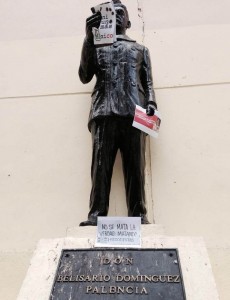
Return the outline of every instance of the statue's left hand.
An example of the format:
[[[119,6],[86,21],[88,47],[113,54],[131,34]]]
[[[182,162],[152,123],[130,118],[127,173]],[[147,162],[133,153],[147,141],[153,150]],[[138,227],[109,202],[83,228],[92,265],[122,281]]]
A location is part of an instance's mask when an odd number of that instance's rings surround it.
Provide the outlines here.
[[[99,28],[102,17],[101,13],[99,12],[97,12],[95,13],[86,19],[86,35],[87,39],[92,41],[93,40],[93,36],[92,29],[94,27]]]
[[[148,103],[147,106],[146,110],[146,114],[149,116],[153,116],[155,112],[156,108],[156,106],[152,103]]]

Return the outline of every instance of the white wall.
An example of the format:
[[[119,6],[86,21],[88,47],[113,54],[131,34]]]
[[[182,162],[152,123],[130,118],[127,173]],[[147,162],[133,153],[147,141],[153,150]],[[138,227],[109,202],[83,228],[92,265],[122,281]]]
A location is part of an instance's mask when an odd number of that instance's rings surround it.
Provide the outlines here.
[[[230,49],[230,40],[225,38],[230,34],[230,25],[208,25],[176,29],[164,30],[155,33],[155,38],[150,48],[155,55],[152,62],[153,68],[156,72],[156,93],[163,119],[160,137],[158,141],[152,141],[152,169],[154,210],[156,222],[166,225],[166,232],[173,235],[200,235],[204,237],[207,245],[221,299],[228,299],[230,295],[228,284],[230,255],[230,242],[228,230],[230,226],[229,211],[229,202],[230,188],[229,184],[230,154],[229,118],[230,108],[230,60],[228,56]],[[146,43],[150,42],[155,32],[148,32]]]
[[[90,185],[91,139],[87,127],[87,121],[93,84],[81,85],[77,73],[84,30],[84,20],[93,5],[99,1],[35,1],[23,0],[11,2],[1,0],[0,19],[0,166],[0,268],[5,275],[0,282],[0,298],[6,300],[15,299],[23,279],[36,242],[41,238],[65,236],[66,228],[75,226],[87,216]],[[181,1],[123,0],[129,9],[133,27],[129,34],[150,48],[156,94],[163,119],[159,140],[151,140],[152,190],[155,222],[165,225],[167,234],[178,235],[202,235],[206,240],[221,300],[229,300],[230,290],[228,283],[230,255],[228,230],[230,223],[228,216],[230,205],[228,201],[230,190],[228,183],[229,157],[230,104],[228,100],[230,95],[230,43],[229,39],[230,29],[228,14],[230,3],[226,0],[189,1],[185,3]],[[118,156],[115,168],[112,187],[110,214],[125,215],[126,211],[121,163]],[[148,181],[148,203],[151,219],[151,185]],[[142,31],[143,20],[146,25]]]

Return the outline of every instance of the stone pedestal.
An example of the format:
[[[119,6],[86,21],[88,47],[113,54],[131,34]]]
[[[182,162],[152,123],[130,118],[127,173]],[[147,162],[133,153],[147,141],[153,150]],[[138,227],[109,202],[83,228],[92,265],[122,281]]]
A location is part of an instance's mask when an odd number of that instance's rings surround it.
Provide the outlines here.
[[[142,248],[151,248],[155,249],[170,248],[178,248],[187,300],[217,300],[219,299],[210,264],[206,248],[202,238],[186,237],[173,237],[163,235],[163,227],[158,225],[144,225],[142,228]],[[52,287],[62,249],[71,249],[94,248],[96,233],[96,227],[88,227],[84,228],[72,228],[67,230],[67,237],[58,239],[46,240],[40,240],[37,246],[25,279],[19,294],[17,300],[49,300]]]

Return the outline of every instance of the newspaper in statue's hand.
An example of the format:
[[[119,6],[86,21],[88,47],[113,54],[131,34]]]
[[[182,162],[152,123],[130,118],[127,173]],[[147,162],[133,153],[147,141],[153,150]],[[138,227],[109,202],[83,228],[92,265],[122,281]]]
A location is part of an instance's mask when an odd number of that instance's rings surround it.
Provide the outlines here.
[[[93,26],[92,30],[94,37],[94,43],[95,45],[108,44],[114,44],[112,43],[116,41],[116,14],[114,6],[113,1],[103,3],[94,7],[92,9],[95,13],[99,11],[102,15],[102,19],[100,25],[98,29],[94,27]]]

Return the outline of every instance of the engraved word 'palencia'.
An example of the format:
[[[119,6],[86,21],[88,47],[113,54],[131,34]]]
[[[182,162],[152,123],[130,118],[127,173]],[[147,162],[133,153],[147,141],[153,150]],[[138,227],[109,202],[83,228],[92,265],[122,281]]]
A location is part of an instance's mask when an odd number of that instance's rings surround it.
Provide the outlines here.
[[[86,294],[133,294],[148,295],[148,293],[145,287],[141,287],[125,286],[112,286],[104,287],[106,286],[97,287],[87,286],[86,289]]]

